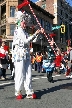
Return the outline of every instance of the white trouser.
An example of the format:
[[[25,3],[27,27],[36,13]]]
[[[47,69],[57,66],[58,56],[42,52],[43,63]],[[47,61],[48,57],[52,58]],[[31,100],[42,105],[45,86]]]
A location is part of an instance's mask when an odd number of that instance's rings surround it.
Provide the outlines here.
[[[20,92],[22,89],[23,82],[24,84],[24,86],[26,91],[30,91],[32,89],[31,84],[32,86],[31,81],[32,83],[31,72],[31,63],[30,59],[26,60],[23,60],[19,62],[15,62],[15,95],[19,94],[17,93]]]

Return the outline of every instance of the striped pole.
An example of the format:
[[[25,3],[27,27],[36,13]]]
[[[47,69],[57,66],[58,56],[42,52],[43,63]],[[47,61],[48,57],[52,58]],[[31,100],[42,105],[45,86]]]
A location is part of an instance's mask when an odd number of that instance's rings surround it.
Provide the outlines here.
[[[32,13],[35,18],[37,22],[40,27],[41,29],[42,27],[39,21],[38,20],[38,19],[35,14],[30,4],[28,4]],[[50,40],[45,32],[44,30],[44,34],[48,42],[56,55],[56,52],[53,46],[53,45],[50,44],[51,42],[51,40]],[[58,48],[58,47],[54,41],[56,47]]]
[[[29,1],[27,0],[24,0],[24,2],[16,7],[20,9],[24,6],[28,6],[27,5],[29,6],[31,11],[37,22],[41,29],[42,27],[39,21],[38,20],[38,19],[35,14],[31,6]],[[48,38],[48,35],[46,35],[45,30],[43,34],[45,35],[45,36],[47,40],[55,54],[56,56],[56,52],[52,44],[51,46],[51,42],[52,43],[51,39]],[[54,41],[55,46],[59,49],[55,42]]]

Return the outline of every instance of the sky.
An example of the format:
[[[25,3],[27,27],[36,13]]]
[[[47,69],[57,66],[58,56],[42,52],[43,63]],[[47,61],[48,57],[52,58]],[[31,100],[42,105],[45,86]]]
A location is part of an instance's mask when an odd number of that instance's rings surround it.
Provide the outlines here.
[[[30,0],[33,2],[39,1],[37,0]]]
[[[72,0],[66,0],[71,6],[72,6]]]
[[[72,0],[66,0],[71,6],[72,6]],[[37,0],[30,0],[33,2],[39,1]]]

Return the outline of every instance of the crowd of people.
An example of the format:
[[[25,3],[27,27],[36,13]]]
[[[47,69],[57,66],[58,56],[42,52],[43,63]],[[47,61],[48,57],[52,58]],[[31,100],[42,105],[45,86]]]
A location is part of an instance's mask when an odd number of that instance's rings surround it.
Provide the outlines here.
[[[6,80],[7,79],[6,74],[6,68],[7,70],[10,64],[11,76],[14,76],[13,74],[13,70],[14,66],[12,62],[12,54],[9,54],[8,51],[8,46],[6,49],[7,44],[6,46],[6,41],[2,41],[1,43],[0,50],[0,79],[2,80]],[[14,79],[13,77],[11,78]]]
[[[72,69],[72,60],[71,62],[72,58],[72,54],[71,56],[72,48],[72,47],[69,46],[67,51],[64,52],[64,51],[61,52],[58,48],[57,53],[57,54],[54,61],[53,62],[55,63],[55,67],[54,72],[57,74],[61,74],[62,73],[66,75],[67,77],[68,73],[68,70],[69,68],[71,73]],[[32,70],[38,71],[38,73],[43,72],[44,71],[42,67],[43,63],[43,60],[48,58],[48,54],[46,51],[45,53],[39,52],[37,53],[36,51],[36,54],[32,54],[31,57]]]
[[[71,72],[72,70],[72,57],[71,53],[72,51],[72,47],[69,46],[67,50],[68,51],[62,52],[59,51],[61,50],[57,50],[57,54],[55,60],[54,59],[55,67],[54,72],[58,74],[64,73],[62,74],[68,75],[67,72],[69,68]],[[2,52],[4,55],[3,56],[5,57],[4,62],[3,64],[3,60],[1,57],[0,62],[0,79],[5,80],[6,78],[6,70],[10,65],[10,68],[9,68],[11,71],[11,75],[10,79],[14,79],[15,74],[14,71],[14,63],[12,61],[12,54],[8,54],[8,51],[4,49],[5,42],[3,41],[0,48],[0,57]],[[33,71],[37,71],[39,73],[44,72],[42,65],[43,65],[43,60],[48,58],[48,53],[46,52],[39,52],[41,51],[34,53],[32,51],[31,56],[31,67]],[[6,54],[6,58],[5,56]]]

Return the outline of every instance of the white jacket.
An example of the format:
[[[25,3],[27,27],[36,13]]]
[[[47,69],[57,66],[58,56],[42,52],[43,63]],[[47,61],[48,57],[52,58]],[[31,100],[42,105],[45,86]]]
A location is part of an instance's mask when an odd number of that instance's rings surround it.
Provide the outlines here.
[[[14,34],[13,42],[12,49],[12,58],[13,62],[18,61],[25,59],[26,61],[26,59],[30,59],[30,42],[34,41],[35,43],[37,39],[35,34],[31,36],[27,35],[29,34],[24,31],[26,30],[24,30],[20,27],[19,27],[15,29]]]

